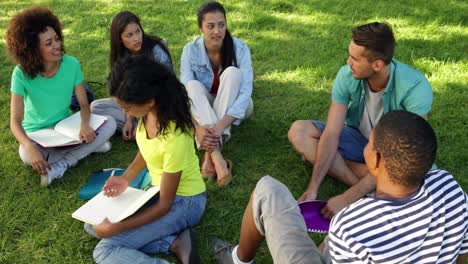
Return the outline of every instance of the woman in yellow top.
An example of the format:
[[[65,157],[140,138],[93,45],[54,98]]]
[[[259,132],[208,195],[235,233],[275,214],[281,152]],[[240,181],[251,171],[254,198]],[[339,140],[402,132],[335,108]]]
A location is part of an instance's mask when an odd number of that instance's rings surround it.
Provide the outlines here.
[[[206,188],[201,176],[195,151],[189,99],[183,85],[177,79],[165,66],[144,56],[129,56],[115,63],[109,78],[110,94],[123,111],[139,119],[136,136],[139,151],[131,164],[121,177],[110,177],[103,188],[107,196],[117,196],[123,192],[132,180],[143,167],[147,166],[152,177],[152,185],[160,185],[160,195],[152,200],[146,207],[127,219],[117,223],[110,223],[107,219],[98,225],[85,227],[88,232],[102,239],[95,248],[93,255],[96,263],[167,263],[163,260],[150,258],[147,254],[173,252],[184,263],[195,263],[198,257],[191,243],[191,233],[186,229],[198,223],[203,214],[206,204]]]

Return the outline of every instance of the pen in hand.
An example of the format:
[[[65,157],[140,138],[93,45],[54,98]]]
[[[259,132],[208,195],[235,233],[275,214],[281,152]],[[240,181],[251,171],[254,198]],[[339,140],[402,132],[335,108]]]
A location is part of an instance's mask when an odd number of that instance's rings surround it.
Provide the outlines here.
[[[106,195],[110,195],[109,194],[111,190],[112,189],[107,186],[107,180],[103,187],[103,190]],[[115,173],[115,169],[112,169],[111,175],[108,177],[111,178],[113,177]]]

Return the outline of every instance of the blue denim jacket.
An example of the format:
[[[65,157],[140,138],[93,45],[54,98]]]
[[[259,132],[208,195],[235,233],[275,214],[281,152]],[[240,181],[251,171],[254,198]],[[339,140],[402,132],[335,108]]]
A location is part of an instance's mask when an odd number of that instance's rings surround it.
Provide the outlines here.
[[[180,80],[185,86],[189,80],[197,80],[201,82],[210,93],[214,76],[204,43],[204,36],[202,36],[190,42],[184,47],[181,58]],[[250,100],[252,92],[253,80],[253,71],[251,61],[250,51],[247,45],[237,38],[233,38],[237,63],[237,67],[241,70],[242,74],[241,84],[239,94],[237,98],[228,110],[227,114],[238,119],[233,124],[238,125],[245,116]]]
[[[159,45],[155,45],[152,50],[154,58],[157,62],[159,62],[165,65],[170,71],[174,73],[174,70],[169,56]]]

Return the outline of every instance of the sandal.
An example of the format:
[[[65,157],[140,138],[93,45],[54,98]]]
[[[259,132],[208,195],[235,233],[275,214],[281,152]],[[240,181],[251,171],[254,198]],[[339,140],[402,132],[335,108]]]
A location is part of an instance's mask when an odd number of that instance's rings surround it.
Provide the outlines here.
[[[231,182],[232,178],[232,161],[228,159],[226,159],[227,165],[227,169],[228,167],[229,172],[224,178],[220,179],[218,178],[217,180],[217,184],[219,188],[223,187],[227,185]]]
[[[215,178],[216,176],[216,171],[210,170],[201,169],[201,171],[202,177],[207,178]],[[204,162],[204,157],[203,155],[202,162],[202,163],[200,167],[202,167],[202,166]]]

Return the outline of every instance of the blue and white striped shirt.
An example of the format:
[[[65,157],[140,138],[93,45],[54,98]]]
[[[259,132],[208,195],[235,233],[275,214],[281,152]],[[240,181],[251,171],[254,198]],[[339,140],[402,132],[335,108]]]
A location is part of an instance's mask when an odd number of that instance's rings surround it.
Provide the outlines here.
[[[453,177],[448,172],[441,170],[431,170],[425,177],[424,183],[417,192],[406,198],[398,200],[373,198],[363,198],[339,212],[332,220],[329,236],[329,245],[333,263],[454,263],[459,255],[468,253],[468,197]]]

